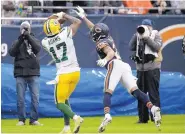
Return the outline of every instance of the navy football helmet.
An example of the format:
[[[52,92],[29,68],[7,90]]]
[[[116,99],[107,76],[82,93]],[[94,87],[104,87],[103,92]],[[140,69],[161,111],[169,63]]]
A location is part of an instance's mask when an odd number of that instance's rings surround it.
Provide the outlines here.
[[[97,25],[96,23],[90,32],[90,35],[93,41],[96,42],[100,40],[101,39],[105,38],[109,36],[109,29],[107,25],[103,23],[97,23]]]

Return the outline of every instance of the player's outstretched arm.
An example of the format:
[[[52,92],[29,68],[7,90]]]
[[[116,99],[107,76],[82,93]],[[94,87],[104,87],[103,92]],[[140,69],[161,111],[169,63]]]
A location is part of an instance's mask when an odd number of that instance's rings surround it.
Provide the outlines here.
[[[111,47],[105,44],[101,44],[100,46],[100,50],[102,46],[103,47],[102,50],[107,56],[103,59],[99,59],[97,62],[97,65],[101,67],[104,67],[107,63],[109,60],[110,62],[111,58],[112,60],[115,55],[115,52],[110,48]]]
[[[90,20],[86,18],[86,15],[83,19],[86,24],[90,30],[94,27],[94,25]]]
[[[81,19],[80,21],[79,19],[74,17],[67,14],[64,14],[63,17],[65,19],[72,23],[70,26],[70,27],[72,30],[72,35],[74,36],[76,33],[81,23]]]
[[[103,48],[103,52],[107,55],[105,58],[108,62],[110,60],[115,56],[115,52],[109,47],[111,46],[106,46]]]
[[[77,11],[75,11],[78,16],[83,19],[86,24],[90,30],[94,27],[94,24],[88,19],[87,18],[84,10],[82,9],[84,8],[82,8],[78,6],[77,8],[76,6]]]
[[[66,13],[62,12],[60,12],[55,14],[54,14],[48,17],[48,19],[57,19],[58,20],[60,24],[62,24],[66,21],[63,17],[63,15]]]
[[[50,19],[58,19],[59,23],[61,24],[65,23],[63,22],[66,21],[66,20],[72,23],[70,26],[70,27],[72,30],[72,35],[74,36],[76,33],[81,23],[81,19],[80,21],[79,19],[69,15],[63,12],[58,12],[60,13],[54,14],[51,16],[47,18]]]

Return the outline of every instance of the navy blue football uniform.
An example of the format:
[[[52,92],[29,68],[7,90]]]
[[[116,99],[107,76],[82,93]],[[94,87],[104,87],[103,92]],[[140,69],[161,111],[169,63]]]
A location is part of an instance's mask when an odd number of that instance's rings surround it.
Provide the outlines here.
[[[102,39],[99,40],[96,44],[96,49],[98,54],[101,59],[103,59],[108,55],[103,52],[103,48],[106,46],[110,46],[110,49],[111,47],[114,52],[115,52],[115,56],[109,61],[108,60],[108,64],[111,60],[116,59],[121,59],[117,51],[116,47],[114,43],[114,41],[110,35],[109,37]]]
[[[107,71],[104,83],[104,90],[110,90],[113,92],[115,89],[118,83],[121,82],[126,89],[127,89],[129,93],[130,91],[133,87],[137,87],[136,80],[137,80],[135,76],[132,75],[132,73],[130,65],[122,61],[116,48],[114,41],[110,35],[109,33],[109,29],[107,25],[103,23],[97,23],[93,28],[90,33],[91,36],[93,41],[96,42],[96,49],[98,54],[101,59],[104,59],[107,55],[107,54],[103,52],[103,48],[107,46],[109,46],[115,53],[114,57],[110,60],[109,60],[105,66],[107,70]]]

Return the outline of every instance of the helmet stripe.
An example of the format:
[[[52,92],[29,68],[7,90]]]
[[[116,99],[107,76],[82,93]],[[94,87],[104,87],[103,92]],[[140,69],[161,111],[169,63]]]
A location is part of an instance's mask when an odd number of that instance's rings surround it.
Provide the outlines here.
[[[51,34],[50,25],[49,27],[50,22],[49,24],[50,20],[50,18],[47,22],[46,27],[48,34]]]

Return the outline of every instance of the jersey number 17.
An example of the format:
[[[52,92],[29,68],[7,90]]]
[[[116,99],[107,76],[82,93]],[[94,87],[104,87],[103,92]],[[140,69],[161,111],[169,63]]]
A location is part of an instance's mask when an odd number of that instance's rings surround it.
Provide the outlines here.
[[[67,47],[65,42],[63,42],[61,43],[57,45],[56,46],[57,51],[58,50],[62,49],[60,48],[63,47],[63,54],[61,59],[58,58],[56,53],[54,47],[51,47],[49,50],[52,54],[54,58],[56,63],[58,63],[68,60],[68,58],[66,54],[67,54]]]

